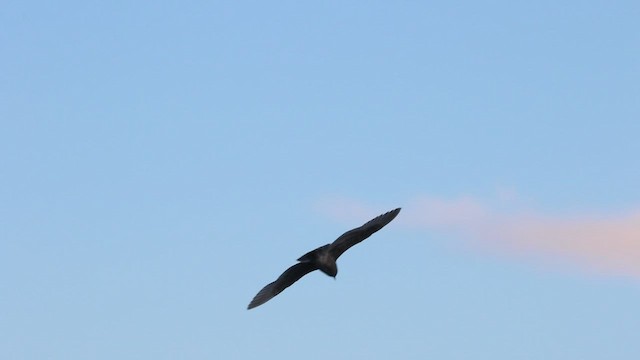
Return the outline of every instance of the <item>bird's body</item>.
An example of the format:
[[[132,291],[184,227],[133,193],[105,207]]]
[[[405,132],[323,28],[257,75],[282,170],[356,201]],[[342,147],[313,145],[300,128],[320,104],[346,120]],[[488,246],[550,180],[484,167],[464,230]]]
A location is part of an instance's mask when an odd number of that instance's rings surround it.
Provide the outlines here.
[[[330,249],[331,247],[329,243],[312,251],[304,255],[297,260],[303,262],[307,262],[312,264],[319,270],[320,270],[329,276],[334,277],[337,275],[337,267],[336,258],[331,254]]]
[[[348,231],[342,235],[331,244],[327,244],[311,251],[300,257],[297,263],[289,268],[277,279],[273,282],[267,285],[256,295],[248,306],[248,310],[263,304],[274,297],[308,273],[318,269],[327,275],[335,278],[338,272],[336,260],[347,250],[370,236],[393,220],[400,211],[400,207],[379,216],[371,220],[360,227]]]

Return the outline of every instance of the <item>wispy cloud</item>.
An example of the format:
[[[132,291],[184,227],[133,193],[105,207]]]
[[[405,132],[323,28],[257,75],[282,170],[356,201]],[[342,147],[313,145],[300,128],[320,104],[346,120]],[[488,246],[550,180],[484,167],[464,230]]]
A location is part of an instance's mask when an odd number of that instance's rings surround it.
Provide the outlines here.
[[[402,215],[397,223],[428,231],[449,232],[467,242],[471,246],[482,251],[498,252],[502,254],[541,260],[545,263],[565,264],[580,268],[588,272],[640,278],[640,210],[616,214],[599,214],[568,216],[552,215],[534,211],[517,205],[515,193],[508,191],[500,193],[496,201],[485,201],[470,197],[461,197],[454,199],[445,199],[433,197],[419,197],[404,206]],[[321,204],[322,211],[341,218],[360,218],[377,214],[375,210],[359,202],[343,199],[335,199]]]

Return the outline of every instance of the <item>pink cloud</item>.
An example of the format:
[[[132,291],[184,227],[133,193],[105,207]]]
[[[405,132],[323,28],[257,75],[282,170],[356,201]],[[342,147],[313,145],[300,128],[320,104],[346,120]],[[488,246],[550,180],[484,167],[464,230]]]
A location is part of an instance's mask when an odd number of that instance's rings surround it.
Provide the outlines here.
[[[409,227],[423,229],[427,231],[449,232],[463,240],[473,248],[483,251],[488,251],[560,265],[569,265],[593,273],[640,278],[640,210],[614,215],[599,214],[584,216],[555,216],[523,209],[515,205],[514,196],[510,192],[506,202],[500,195],[497,202],[488,202],[469,197],[450,199],[423,197],[415,200],[403,207],[403,216],[399,217],[397,222]],[[322,209],[337,217],[353,219],[376,215],[376,211],[359,202],[344,200],[326,202]]]

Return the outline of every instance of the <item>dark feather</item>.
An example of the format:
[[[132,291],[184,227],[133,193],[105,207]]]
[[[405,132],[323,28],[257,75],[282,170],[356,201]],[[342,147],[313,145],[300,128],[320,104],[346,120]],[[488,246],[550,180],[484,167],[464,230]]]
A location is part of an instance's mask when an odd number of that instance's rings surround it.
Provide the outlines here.
[[[290,286],[305,275],[317,269],[317,268],[314,264],[307,262],[300,262],[290,267],[275,281],[267,285],[256,295],[248,306],[248,310],[263,304],[271,299]]]
[[[397,209],[390,211],[371,220],[360,227],[348,231],[335,240],[330,246],[330,254],[336,259],[348,249],[364,240],[382,228],[390,222],[397,216],[401,209],[397,207]]]

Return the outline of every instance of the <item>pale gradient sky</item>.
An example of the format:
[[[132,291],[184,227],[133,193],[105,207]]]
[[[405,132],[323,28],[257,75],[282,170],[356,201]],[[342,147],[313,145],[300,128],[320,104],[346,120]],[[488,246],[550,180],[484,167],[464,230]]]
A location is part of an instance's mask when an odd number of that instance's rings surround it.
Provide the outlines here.
[[[466,245],[479,251],[502,252],[505,257],[527,257],[555,270],[561,270],[561,267],[575,267],[590,274],[626,277],[640,283],[640,208],[628,213],[556,215],[542,214],[526,208],[515,192],[499,192],[491,205],[470,197],[462,197],[455,199],[444,199],[422,196],[407,203],[407,209],[399,223],[408,228],[419,228],[425,231],[442,232],[455,235],[458,240],[465,241]],[[376,213],[373,207],[348,199],[324,199],[319,206],[320,210],[339,219],[354,221]]]
[[[636,359],[640,351],[640,304],[638,216],[640,194],[640,5],[637,1],[349,2],[294,2],[10,1],[3,2],[0,18],[0,358],[9,360],[72,359],[300,359],[384,359],[565,360]],[[315,272],[258,309],[245,310],[254,294],[310,249],[332,241],[343,232],[395,207],[404,207],[396,221],[340,258],[337,281]]]

